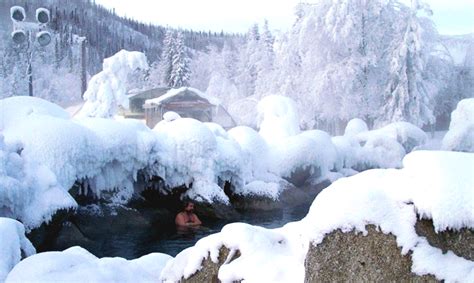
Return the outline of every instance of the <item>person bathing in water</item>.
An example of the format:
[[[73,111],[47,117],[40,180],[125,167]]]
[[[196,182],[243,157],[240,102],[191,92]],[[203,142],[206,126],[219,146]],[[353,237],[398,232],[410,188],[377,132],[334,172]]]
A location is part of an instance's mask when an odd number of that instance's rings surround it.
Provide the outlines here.
[[[189,201],[185,202],[183,211],[177,214],[175,220],[176,225],[180,227],[194,226],[198,226],[202,224],[200,220],[194,212],[194,203]]]

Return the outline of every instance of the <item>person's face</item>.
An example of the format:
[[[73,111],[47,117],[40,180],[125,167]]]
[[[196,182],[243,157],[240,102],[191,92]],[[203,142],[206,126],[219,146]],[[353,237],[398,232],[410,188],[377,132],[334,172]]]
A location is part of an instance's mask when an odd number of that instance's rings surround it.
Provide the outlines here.
[[[194,210],[194,205],[193,203],[189,203],[185,208],[185,211],[188,212],[193,212]]]

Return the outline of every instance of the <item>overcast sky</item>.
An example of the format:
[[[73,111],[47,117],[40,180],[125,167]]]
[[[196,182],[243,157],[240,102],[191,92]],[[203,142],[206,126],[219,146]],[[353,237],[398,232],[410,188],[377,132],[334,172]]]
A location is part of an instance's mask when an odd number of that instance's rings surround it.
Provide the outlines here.
[[[108,8],[114,8],[119,15],[125,15],[147,23],[151,23],[173,27],[178,27],[196,30],[205,30],[233,32],[246,32],[253,23],[263,23],[264,19],[268,20],[272,29],[288,30],[294,20],[293,10],[295,5],[301,0],[96,0],[96,2]],[[462,34],[474,32],[474,0],[427,0],[434,13],[433,18],[441,34]],[[301,2],[314,2],[314,0]]]

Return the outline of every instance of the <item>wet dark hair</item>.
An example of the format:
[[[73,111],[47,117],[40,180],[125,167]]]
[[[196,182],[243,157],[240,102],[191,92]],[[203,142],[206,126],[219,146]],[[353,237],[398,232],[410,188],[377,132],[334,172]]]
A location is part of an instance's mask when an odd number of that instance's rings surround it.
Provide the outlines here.
[[[190,201],[185,201],[183,204],[183,208],[182,206],[183,210],[187,208],[186,207],[190,204],[194,204],[194,202]]]

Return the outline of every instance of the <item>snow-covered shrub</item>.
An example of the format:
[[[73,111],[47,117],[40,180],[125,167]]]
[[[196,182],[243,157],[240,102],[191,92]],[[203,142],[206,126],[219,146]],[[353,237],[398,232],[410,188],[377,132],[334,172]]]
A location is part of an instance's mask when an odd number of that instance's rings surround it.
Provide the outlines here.
[[[347,136],[354,136],[360,133],[369,131],[368,130],[368,127],[366,123],[361,119],[357,118],[353,118],[355,119],[350,120],[347,125],[345,129],[344,135]]]
[[[451,122],[449,128],[449,130],[446,134],[442,142],[442,148],[445,150],[459,151],[470,152],[474,152],[474,98],[471,98],[462,100],[458,103],[457,108],[452,112],[451,117]]]
[[[146,56],[142,52],[121,50],[111,57],[104,59],[102,71],[92,77],[89,83],[88,88],[84,94],[85,103],[79,115],[89,117],[98,117],[109,118],[114,116],[117,112],[120,106],[125,108],[129,108],[129,101],[127,95],[128,88],[127,83],[128,76],[138,70],[145,70],[149,69]]]
[[[299,124],[299,120],[295,103],[291,98],[278,95],[270,95],[261,99],[257,106],[258,110],[259,132],[262,137],[270,144],[281,139],[291,136],[297,135],[300,131]]]
[[[0,281],[3,282],[15,265],[19,263],[22,258],[22,253],[26,256],[31,256],[37,252],[29,240],[26,238],[24,226],[19,222],[13,219],[0,217],[0,233],[1,237],[0,246]]]
[[[127,260],[123,258],[116,257],[112,258],[98,258],[81,247],[73,247],[61,252],[47,252],[41,253],[28,257],[17,265],[14,268],[8,275],[5,282],[70,282],[74,281],[97,282],[151,282],[156,281],[160,274],[162,269],[171,257],[169,255],[158,253],[153,253],[134,260]]]

